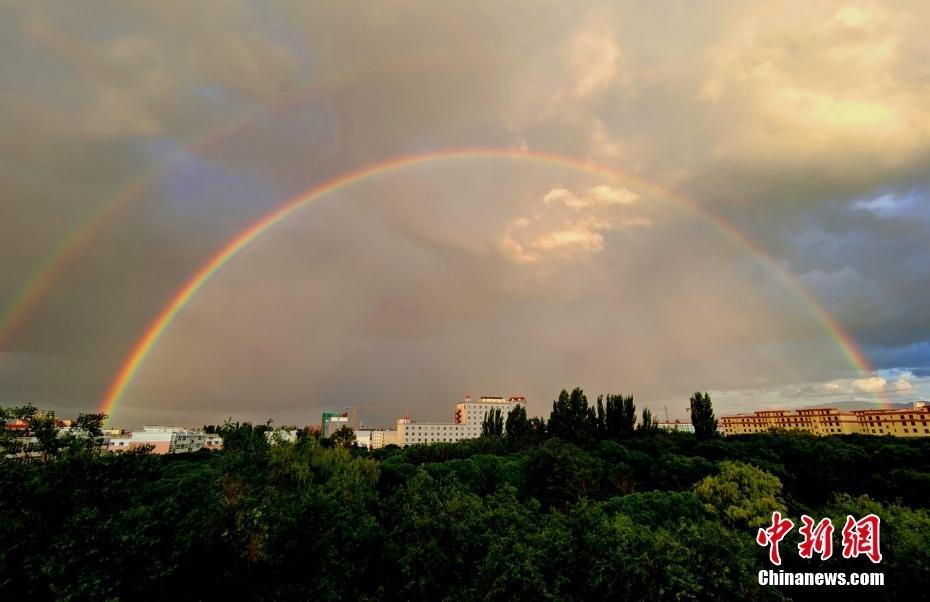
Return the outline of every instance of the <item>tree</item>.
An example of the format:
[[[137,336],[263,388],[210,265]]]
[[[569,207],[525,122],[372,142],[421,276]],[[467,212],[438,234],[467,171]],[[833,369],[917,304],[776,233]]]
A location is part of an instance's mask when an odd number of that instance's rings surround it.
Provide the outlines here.
[[[53,411],[41,411],[30,403],[23,406],[7,408],[0,410],[0,419],[5,423],[0,436],[0,446],[5,454],[17,454],[24,452],[29,453],[37,450],[42,452],[42,458],[45,462],[51,457],[58,455],[59,450],[66,445],[67,441],[59,438],[58,422]],[[26,424],[25,432],[5,428],[6,420],[23,420]],[[36,439],[36,443],[32,445],[23,443],[25,434]]]
[[[522,405],[518,404],[508,413],[505,423],[505,432],[508,442],[518,443],[527,439],[530,434],[531,428],[530,422],[527,418],[526,409]]]
[[[332,434],[330,438],[335,446],[340,447],[352,447],[356,441],[356,437],[352,428],[348,426],[344,425]]]
[[[58,454],[62,443],[59,439],[59,431],[56,417],[54,411],[48,411],[40,412],[36,411],[27,419],[28,427],[30,434],[37,439],[39,449],[42,453],[43,459],[45,461]]]
[[[504,427],[504,421],[501,410],[498,408],[494,408],[486,413],[482,425],[482,437],[500,437],[503,435]]]
[[[695,392],[690,399],[690,410],[692,423],[695,429],[695,434],[698,439],[709,439],[715,437],[717,433],[718,422],[714,415],[711,399],[707,393]]]
[[[79,414],[75,422],[76,429],[79,434],[78,444],[77,447],[83,451],[94,455],[99,453],[101,445],[103,441],[103,424],[108,417],[106,413],[88,413],[86,414]]]
[[[7,408],[0,406],[0,460],[7,454],[15,455],[21,451],[20,434],[13,430],[6,427],[6,421],[18,418],[15,414],[15,408]]]
[[[229,418],[221,425],[217,426],[216,433],[222,438],[224,452],[244,452],[247,456],[260,457],[269,452],[270,444],[265,435],[265,429],[263,425],[255,427],[249,422],[242,423],[238,422],[233,423]]]
[[[525,473],[526,483],[529,494],[537,499],[544,507],[566,509],[581,498],[594,497],[599,493],[599,488],[604,479],[605,463],[592,454],[586,452],[575,445],[556,438],[547,441],[542,445],[532,449],[527,453]]]
[[[567,441],[584,444],[590,442],[593,438],[592,417],[594,410],[588,406],[587,399],[582,389],[577,387],[569,394],[566,390],[562,390],[558,399],[553,402],[553,409],[550,415],[548,427],[549,434]]]
[[[784,505],[777,497],[782,487],[780,480],[775,476],[752,465],[738,462],[725,461],[720,463],[720,474],[716,476],[708,476],[695,486],[694,492],[705,504],[707,511],[720,516],[723,522],[732,527],[742,528],[761,526],[770,520],[773,511],[783,509]]]
[[[603,395],[599,395],[596,402],[596,415],[593,416],[594,419],[593,424],[594,430],[596,435],[599,440],[603,439],[607,437],[606,418],[606,413],[603,401]]]
[[[616,440],[633,432],[635,427],[636,417],[636,408],[632,395],[624,396],[621,394],[608,394],[606,397],[604,424],[605,433],[608,438]]]
[[[541,439],[545,437],[548,432],[548,426],[546,421],[543,417],[535,416],[529,419],[530,430]]]
[[[658,430],[658,423],[656,419],[649,408],[644,408],[642,412],[642,422],[638,425],[637,430],[644,434],[648,435],[656,433]]]

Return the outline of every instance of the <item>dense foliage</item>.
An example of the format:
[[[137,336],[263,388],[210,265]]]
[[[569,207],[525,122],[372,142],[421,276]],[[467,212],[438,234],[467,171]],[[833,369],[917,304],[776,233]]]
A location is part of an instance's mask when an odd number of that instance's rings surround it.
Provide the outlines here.
[[[777,509],[797,520],[800,513],[832,517],[838,529],[847,514],[881,516],[883,562],[876,567],[863,559],[800,560],[796,555],[797,529],[781,543],[786,570],[885,571],[886,585],[867,592],[874,599],[920,599],[919,585],[930,584],[930,440],[858,436],[822,437],[783,433],[724,438],[633,428],[634,402],[618,395],[590,407],[578,389],[556,400],[548,434],[543,421],[518,414],[505,417],[505,433],[460,443],[365,451],[300,434],[296,443],[269,444],[262,427],[240,424],[221,426],[225,450],[179,455],[65,453],[48,462],[0,461],[0,599],[83,599],[444,600],[774,599],[807,597],[812,591],[756,585],[758,570],[770,568],[765,550],[754,543],[755,532]],[[488,427],[497,433],[498,417]]]

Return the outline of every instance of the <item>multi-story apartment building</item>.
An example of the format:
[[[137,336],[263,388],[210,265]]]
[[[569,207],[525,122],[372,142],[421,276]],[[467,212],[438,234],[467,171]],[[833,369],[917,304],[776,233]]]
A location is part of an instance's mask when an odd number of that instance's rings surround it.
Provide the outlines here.
[[[526,397],[516,396],[507,398],[499,397],[482,397],[475,401],[466,395],[465,400],[456,405],[453,423],[434,422],[422,423],[413,421],[408,417],[397,419],[396,438],[395,443],[402,447],[414,444],[426,444],[440,442],[452,442],[480,437],[482,430],[482,424],[485,417],[491,410],[498,409],[505,419],[509,412],[519,405],[526,406]]]
[[[208,434],[199,430],[189,430],[181,427],[163,426],[144,426],[143,430],[109,437],[107,444],[107,452],[125,451],[143,446],[152,446],[152,453],[159,454],[183,453],[197,451],[203,448],[210,449],[218,449],[222,447],[222,440],[220,436],[215,434]]]
[[[862,410],[853,412],[858,422],[858,432],[866,434],[889,435],[901,437],[925,437],[930,436],[930,406],[925,402],[916,402],[912,408],[908,409],[884,410]]]
[[[772,429],[799,430],[809,432],[816,435],[859,434],[889,435],[907,437],[930,436],[930,409],[925,402],[918,401],[910,408],[843,411],[835,408],[818,408],[795,410],[773,410],[757,411],[750,414],[739,414],[720,417],[720,428],[726,435],[747,434],[766,432]]]

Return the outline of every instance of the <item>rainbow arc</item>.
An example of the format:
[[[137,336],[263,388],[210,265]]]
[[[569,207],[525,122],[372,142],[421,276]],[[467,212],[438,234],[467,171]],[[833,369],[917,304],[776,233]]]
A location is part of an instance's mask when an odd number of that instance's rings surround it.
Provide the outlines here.
[[[772,274],[807,307],[835,342],[838,348],[851,365],[864,375],[872,374],[873,370],[869,362],[852,338],[790,272],[758,245],[727,221],[708,212],[692,200],[634,175],[590,162],[552,153],[498,148],[459,148],[430,153],[401,156],[344,173],[312,188],[279,206],[230,239],[211,257],[197,269],[148,325],[123,362],[100,403],[100,411],[111,415],[120,403],[149,354],[177,317],[205,285],[247,248],[277,225],[326,195],[373,177],[431,163],[472,158],[483,158],[546,163],[569,167],[603,176],[630,186],[643,193],[672,202],[694,213],[727,239],[758,257]]]

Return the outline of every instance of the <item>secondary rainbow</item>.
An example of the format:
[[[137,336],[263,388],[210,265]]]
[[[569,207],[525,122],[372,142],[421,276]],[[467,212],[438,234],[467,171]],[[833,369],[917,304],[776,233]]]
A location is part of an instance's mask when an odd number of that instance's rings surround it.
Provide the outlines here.
[[[257,122],[257,113],[251,113],[224,126],[211,130],[194,141],[178,149],[160,166],[127,182],[100,203],[97,209],[79,223],[43,260],[26,280],[12,300],[0,314],[0,350],[6,345],[29,319],[58,280],[75,261],[116,219],[127,208],[153,188],[161,179],[169,175],[184,163],[187,156],[207,150],[245,131]]]
[[[126,183],[102,201],[96,210],[83,220],[43,259],[26,279],[11,301],[0,313],[0,351],[4,348],[19,330],[25,325],[58,280],[74,262],[127,207],[140,198],[160,180],[182,165],[188,155],[206,151],[256,128],[264,118],[281,115],[303,107],[329,89],[338,89],[350,80],[351,76],[342,75],[334,78],[311,82],[268,104],[245,112],[228,122],[209,130],[182,146],[161,166]],[[425,54],[412,65],[397,64],[394,69],[412,68],[422,62],[428,65],[436,58]],[[73,57],[80,53],[66,46],[62,56]],[[49,37],[50,42],[57,41]]]
[[[405,155],[352,170],[312,188],[271,211],[227,242],[188,279],[145,330],[121,365],[101,402],[99,411],[111,414],[123,398],[139,369],[153,348],[175,319],[196,295],[201,288],[243,251],[269,230],[313,202],[337,190],[371,177],[432,162],[471,158],[491,158],[534,161],[562,165],[605,176],[617,181],[625,182],[641,191],[673,202],[694,212],[732,241],[760,258],[782,283],[805,303],[835,342],[849,363],[864,375],[873,373],[871,365],[850,335],[846,333],[822,305],[784,268],[771,256],[732,225],[721,218],[711,214],[689,199],[636,176],[591,162],[552,153],[534,151],[496,148],[461,148],[423,154]]]

